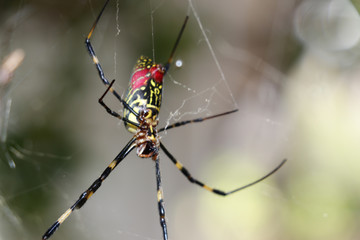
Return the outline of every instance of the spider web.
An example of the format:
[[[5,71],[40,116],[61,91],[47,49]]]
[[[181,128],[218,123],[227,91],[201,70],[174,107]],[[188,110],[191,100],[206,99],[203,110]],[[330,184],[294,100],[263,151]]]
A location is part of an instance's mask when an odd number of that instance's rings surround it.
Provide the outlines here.
[[[9,49],[14,49],[19,42],[25,50],[25,60],[16,73],[14,81],[2,99],[1,130],[2,153],[1,160],[2,178],[12,182],[11,187],[4,181],[0,189],[0,239],[39,239],[43,233],[76,199],[81,192],[85,190],[121,149],[131,136],[123,128],[123,122],[117,123],[97,105],[96,100],[104,92],[104,87],[100,81],[83,44],[83,40],[103,2],[88,0],[75,6],[69,16],[65,14],[72,4],[60,4],[53,7],[44,6],[49,12],[43,11],[41,6],[21,1],[16,5],[15,14],[7,16],[13,18]],[[238,52],[225,40],[227,36],[219,36],[217,20],[209,14],[206,4],[192,0],[180,3],[176,1],[144,1],[136,4],[132,1],[115,0],[110,3],[96,29],[92,42],[108,79],[116,79],[115,87],[120,94],[125,94],[131,69],[137,57],[143,54],[150,56],[157,62],[165,62],[185,16],[189,14],[190,20],[175,55],[175,62],[165,78],[160,124],[161,128],[177,121],[208,116],[239,108],[239,92],[232,90],[240,88],[246,76],[237,71],[229,77],[229,59],[245,57],[245,61],[235,60],[243,65],[251,58],[259,69],[267,62],[248,53]],[[116,170],[92,199],[80,211],[76,211],[60,228],[54,235],[52,239],[162,239],[156,206],[153,166],[152,161],[143,161],[131,153]],[[225,121],[220,119],[204,125],[200,131],[199,125],[186,127],[192,131],[173,130],[162,134],[162,140],[175,156],[199,176],[200,166],[205,165],[216,151],[227,145],[237,145],[238,141],[228,140],[229,132],[242,130],[223,128]],[[184,187],[193,189],[162,155],[162,172],[170,237],[175,239],[188,235],[175,218],[178,211],[172,204],[181,199]],[[270,65],[266,81],[275,82],[283,75]],[[121,113],[123,107],[111,96],[104,100]],[[276,119],[260,117],[266,124],[275,125]],[[198,145],[201,137],[214,140]],[[228,123],[240,120],[230,115]],[[38,19],[52,19],[51,25]],[[197,225],[191,230],[196,237]],[[178,177],[172,180],[172,175],[176,173]],[[25,35],[27,41],[20,41]],[[130,12],[124,11],[125,6]]]
[[[220,76],[219,81],[213,86],[200,92],[193,90],[185,85],[183,85],[175,80],[170,76],[170,78],[174,84],[178,84],[189,91],[195,94],[194,96],[184,100],[179,108],[174,111],[170,113],[170,116],[166,123],[168,126],[173,120],[178,121],[187,115],[192,115],[202,113],[212,114],[208,110],[214,96],[217,95],[221,96],[217,87],[219,85],[224,85],[226,91],[231,98],[231,102],[234,106],[234,109],[236,109],[237,105],[229,86],[224,73],[212,46],[198,14],[194,7],[193,2],[189,0],[189,7],[196,21],[201,32],[202,36],[209,51],[211,55],[212,61],[213,61]],[[201,107],[194,111],[190,112],[183,112],[182,110],[187,103],[187,102],[202,95],[206,96],[204,101],[203,108]]]

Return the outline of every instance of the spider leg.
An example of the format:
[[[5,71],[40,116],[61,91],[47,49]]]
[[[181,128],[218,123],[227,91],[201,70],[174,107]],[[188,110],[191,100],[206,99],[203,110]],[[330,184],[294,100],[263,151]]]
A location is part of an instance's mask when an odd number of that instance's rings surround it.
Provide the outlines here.
[[[155,159],[156,180],[157,182],[157,194],[158,208],[160,219],[160,224],[162,228],[163,234],[163,239],[166,240],[168,239],[167,227],[166,222],[165,215],[165,211],[163,197],[163,193],[161,183],[161,179],[159,161],[159,154],[156,154],[153,159],[154,161]]]
[[[185,125],[192,123],[196,123],[211,119],[222,116],[233,113],[238,111],[238,109],[237,109],[230,111],[214,115],[207,117],[202,118],[198,118],[190,120],[182,121],[174,123],[168,126],[164,127],[160,129],[159,128],[159,132],[162,132],[170,129],[173,128],[179,127]]]
[[[107,0],[104,5],[101,11],[95,21],[88,35],[85,40],[85,43],[92,60],[96,67],[98,71],[99,76],[103,83],[107,86],[109,86],[109,89],[113,94],[123,105],[126,108],[136,116],[138,116],[138,115],[121,97],[111,86],[111,85],[107,79],[106,79],[105,75],[98,58],[97,57],[90,41],[90,39],[100,18],[106,7],[109,1],[110,0]]]
[[[165,74],[169,69],[172,62],[173,62],[173,58],[176,50],[181,38],[186,26],[187,22],[189,18],[189,16],[187,15],[182,26],[175,43],[170,55],[170,56],[167,62],[164,67],[165,67]]]
[[[115,81],[114,79],[110,84],[107,89],[104,93],[99,99],[98,101],[100,105],[104,107],[107,112],[108,113],[113,116],[123,121],[133,125],[137,127],[140,127],[139,124],[136,123],[127,119],[128,118],[124,118],[115,111],[111,110],[105,103],[103,100],[103,99],[108,92],[109,90],[112,86]]]
[[[209,191],[219,195],[226,196],[231,194],[249,187],[265,179],[270,176],[278,170],[287,160],[285,159],[274,169],[270,172],[264,176],[250,183],[238,188],[231,191],[226,192],[218,189],[212,188],[208,186],[200,181],[192,177],[188,170],[179,162],[175,159],[171,153],[166,149],[164,145],[160,142],[160,147],[175,165],[187,178],[190,182],[200,186],[201,187]]]
[[[42,240],[49,239],[52,235],[59,227],[70,215],[75,209],[80,209],[86,202],[97,190],[101,185],[103,181],[107,178],[114,168],[135,148],[134,142],[136,138],[132,138],[128,143],[115,158],[110,164],[103,172],[99,178],[95,180],[91,186],[85,191],[83,192],[75,203],[59,217],[57,221],[46,231],[42,238]]]

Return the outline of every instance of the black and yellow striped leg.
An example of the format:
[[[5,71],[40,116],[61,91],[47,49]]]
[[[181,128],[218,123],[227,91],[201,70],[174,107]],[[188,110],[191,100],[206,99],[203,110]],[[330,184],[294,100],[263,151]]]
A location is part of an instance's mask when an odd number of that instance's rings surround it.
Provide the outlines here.
[[[86,39],[85,38],[85,43],[90,55],[92,58],[93,62],[95,65],[98,71],[100,77],[104,84],[108,86],[110,84],[108,80],[105,77],[104,73],[97,57],[96,56],[95,52],[90,42],[90,39],[95,28],[100,18],[106,7],[109,2],[109,0],[107,0],[104,5],[98,16],[95,21]],[[120,100],[121,98],[115,91],[114,95],[117,94]]]
[[[159,156],[160,155],[156,154],[155,165],[156,174],[157,186],[157,194],[158,208],[160,220],[160,224],[163,232],[163,239],[166,240],[168,239],[167,224],[166,226],[165,212],[163,196],[163,193],[161,183],[161,178],[159,162]]]
[[[85,38],[85,43],[92,60],[96,67],[100,78],[105,85],[109,87],[110,84],[108,80],[106,79],[105,75],[98,58],[97,57],[90,41],[90,39],[95,28],[99,20],[109,1],[110,0],[107,0],[104,5],[101,11],[95,21],[86,39]],[[136,116],[138,116],[138,115],[121,97],[110,85],[109,90],[113,93],[113,94],[123,105],[126,108]]]
[[[97,190],[101,185],[103,181],[107,178],[114,168],[135,148],[134,141],[135,143],[135,137],[128,142],[128,143],[123,149],[103,172],[99,178],[95,180],[91,186],[84,192],[83,192],[75,203],[66,211],[61,215],[58,219],[45,233],[42,238],[43,240],[48,239],[52,236],[52,235],[59,227],[70,215],[75,209],[80,209],[86,202]]]
[[[238,111],[238,109],[237,109],[230,111],[214,115],[207,117],[202,118],[198,118],[190,120],[182,121],[174,123],[166,127],[159,129],[159,132],[162,132],[169,129],[178,127],[192,123],[196,123],[211,119],[222,116],[233,113]]]
[[[277,171],[286,161],[286,159],[283,160],[277,167],[267,174],[259,179],[248,184],[238,188],[231,191],[226,192],[221,190],[212,188],[192,177],[188,170],[179,162],[175,159],[171,153],[166,149],[164,145],[160,142],[160,147],[180,171],[187,177],[190,182],[200,186],[205,189],[209,191],[219,195],[226,196],[231,194],[249,187],[265,179]]]
[[[139,124],[138,124],[120,116],[117,112],[112,110],[107,106],[103,100],[103,99],[108,92],[109,90],[112,86],[115,81],[114,79],[110,84],[107,89],[104,93],[99,99],[98,101],[100,105],[104,107],[107,112],[108,113],[113,116],[123,121],[133,125],[137,127],[140,127]]]

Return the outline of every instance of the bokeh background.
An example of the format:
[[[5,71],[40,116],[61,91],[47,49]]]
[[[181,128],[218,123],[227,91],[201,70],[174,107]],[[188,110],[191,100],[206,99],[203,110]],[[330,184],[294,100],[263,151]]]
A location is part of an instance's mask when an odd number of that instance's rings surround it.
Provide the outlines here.
[[[252,239],[328,239],[360,239],[360,209],[360,163],[360,81],[359,57],[360,21],[357,1],[341,0],[281,0],[203,1],[111,0],[93,36],[93,44],[109,80],[116,79],[115,88],[124,95],[133,66],[140,54],[152,56],[159,62],[165,62],[186,14],[191,18],[175,57],[184,61],[181,68],[172,67],[166,79],[160,125],[214,114],[238,108],[238,112],[221,118],[172,130],[162,134],[162,141],[176,158],[184,164],[194,176],[212,186],[226,190],[230,190],[261,177],[287,157],[288,162],[272,177],[251,188],[225,198],[214,195],[190,184],[161,153],[163,183],[170,239]],[[1,141],[0,164],[0,239],[40,239],[46,230],[100,174],[131,137],[119,121],[106,114],[97,101],[105,89],[100,80],[84,45],[84,40],[104,1],[86,0],[73,1],[1,0],[0,5],[0,61],[16,49],[22,49],[25,55],[23,62],[15,71],[10,83],[1,85],[0,131]],[[79,211],[74,212],[51,239],[162,239],[157,210],[154,165],[152,161],[138,158],[133,152],[121,163],[87,204]],[[111,95],[105,101],[114,109],[122,111],[122,107]],[[214,54],[221,68],[216,65]]]

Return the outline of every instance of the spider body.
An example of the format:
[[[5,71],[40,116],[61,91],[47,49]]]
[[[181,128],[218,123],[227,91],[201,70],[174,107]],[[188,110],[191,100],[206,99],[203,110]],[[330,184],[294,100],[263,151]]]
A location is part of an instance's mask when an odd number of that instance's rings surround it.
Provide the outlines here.
[[[139,120],[139,126],[136,131],[135,136],[135,142],[137,150],[137,155],[142,158],[148,158],[153,157],[153,160],[156,160],[156,155],[157,157],[159,146],[160,148],[160,143],[156,126],[158,125],[158,119],[153,119],[157,117],[152,115],[152,109],[140,109],[138,118]]]
[[[166,72],[164,67],[160,64],[155,64],[151,59],[147,57],[141,56],[138,60],[134,68],[133,75],[132,73],[126,96],[124,100],[138,115],[142,111],[146,111],[146,119],[148,119],[147,123],[153,127],[157,126],[152,124],[157,123],[158,115],[160,111],[162,95],[163,78]],[[128,120],[139,124],[138,117],[128,109],[129,108],[124,107],[124,114],[123,118]],[[128,122],[124,122],[125,125],[129,132],[135,133],[137,131],[137,127],[132,124]],[[153,123],[149,122],[151,118]]]
[[[103,95],[99,98],[98,102],[110,115],[123,121],[128,131],[135,134],[105,169],[101,174],[79,197],[72,206],[68,208],[46,232],[42,237],[43,240],[49,239],[64,221],[70,216],[73,211],[82,207],[87,201],[101,186],[104,181],[121,161],[124,160],[129,153],[136,148],[137,155],[142,158],[150,158],[154,160],[155,166],[157,197],[158,210],[160,223],[164,240],[168,240],[168,233],[166,221],[161,178],[159,152],[160,148],[181,173],[187,178],[190,183],[197,185],[208,191],[221,196],[226,196],[251,186],[263,180],[271,175],[279,169],[287,160],[284,160],[274,169],[264,176],[250,183],[231,191],[224,191],[210,187],[192,176],[188,170],[171,154],[160,140],[158,133],[166,130],[223,116],[228,115],[237,111],[237,109],[206,117],[177,122],[157,130],[158,119],[162,98],[162,91],[163,77],[167,72],[173,60],[174,53],[185,28],[188,18],[186,17],[167,62],[163,65],[153,63],[151,59],[144,57],[139,58],[130,79],[128,90],[124,100],[112,87],[114,80],[110,83],[107,79],[93,48],[90,39],[97,24],[103,12],[109,1],[107,0],[94,23],[85,41],[86,47],[97,70],[101,81],[108,87]],[[103,99],[108,92],[112,93],[124,107],[124,117],[112,110],[104,103]]]

